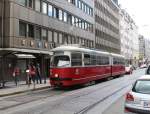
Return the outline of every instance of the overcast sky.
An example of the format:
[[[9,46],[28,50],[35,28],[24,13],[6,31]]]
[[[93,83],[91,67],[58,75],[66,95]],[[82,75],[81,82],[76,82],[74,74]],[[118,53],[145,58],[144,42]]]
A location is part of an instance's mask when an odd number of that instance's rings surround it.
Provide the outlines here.
[[[150,40],[150,12],[149,14],[150,8],[150,0],[119,0],[119,4],[121,4],[122,8],[125,9],[126,9],[126,10],[134,20],[138,26],[139,28],[139,32],[147,38],[149,38]]]

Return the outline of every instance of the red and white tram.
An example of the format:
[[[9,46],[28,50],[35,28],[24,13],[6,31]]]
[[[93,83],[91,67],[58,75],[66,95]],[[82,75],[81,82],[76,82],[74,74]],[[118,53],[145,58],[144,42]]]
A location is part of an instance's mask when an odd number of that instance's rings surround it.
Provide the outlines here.
[[[94,50],[82,48],[74,46],[59,46],[61,47],[54,48],[52,51],[54,55],[53,55],[51,60],[50,77],[50,84],[53,86],[65,87],[82,84],[88,83],[92,81],[95,81],[100,79],[105,78],[112,76],[123,75],[125,72],[124,57],[120,55],[111,53]]]

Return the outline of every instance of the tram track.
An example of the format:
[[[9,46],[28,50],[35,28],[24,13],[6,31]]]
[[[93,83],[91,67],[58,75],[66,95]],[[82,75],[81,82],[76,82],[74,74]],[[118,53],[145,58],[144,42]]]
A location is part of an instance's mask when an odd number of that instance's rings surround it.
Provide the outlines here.
[[[95,89],[90,90],[88,87],[75,90],[74,92],[74,90],[70,91],[62,91],[61,93],[57,93],[57,92],[52,95],[47,95],[48,94],[56,91],[56,90],[51,88],[49,92],[49,89],[47,93],[46,96],[37,97],[37,98],[26,102],[22,102],[14,105],[8,106],[1,108],[0,107],[0,112],[3,111],[13,108],[14,108],[21,105],[25,105],[32,102],[40,100],[45,99],[56,96],[58,96],[58,97],[63,95],[64,96],[69,96],[71,97],[67,100],[69,100],[80,97],[82,96],[82,97],[93,93],[97,91],[105,88],[110,88],[108,87],[112,86],[112,84],[116,85],[120,85],[125,79],[127,83],[130,79],[130,82],[124,86],[117,90],[113,92],[113,93],[106,96],[100,100],[99,100],[96,102],[92,104],[87,107],[83,108],[83,109],[78,111],[75,113],[73,114],[84,114],[89,110],[98,104],[102,102],[116,93],[122,89],[123,89],[130,85],[133,81],[134,79],[135,81],[135,77],[133,78],[132,79],[125,76],[123,77],[117,78],[110,81],[109,82],[111,83],[108,83],[108,81],[100,83],[94,86],[101,86]],[[35,92],[34,94],[33,92],[33,96],[31,94],[31,97],[36,97],[34,95],[39,92]],[[82,91],[82,94],[74,96],[76,94],[81,93]],[[17,98],[20,96],[14,96]],[[10,100],[12,99],[9,96]],[[41,92],[45,92],[43,91],[45,90],[41,91]],[[138,77],[137,75],[136,79]],[[90,87],[92,87],[91,85]],[[84,90],[81,90],[82,89]]]
[[[135,78],[131,79],[126,80],[128,81],[130,80],[130,82],[117,90],[108,95],[94,103],[86,107],[79,111],[74,113],[75,114],[86,114],[86,113],[97,105],[101,103],[110,97],[116,94],[122,90],[128,87],[132,84],[135,79]],[[137,75],[136,79],[138,77]]]

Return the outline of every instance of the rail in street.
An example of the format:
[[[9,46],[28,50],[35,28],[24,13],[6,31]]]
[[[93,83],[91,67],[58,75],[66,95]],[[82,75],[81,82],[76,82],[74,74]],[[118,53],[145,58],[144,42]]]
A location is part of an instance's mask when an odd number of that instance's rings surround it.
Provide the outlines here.
[[[93,114],[93,111],[95,114],[99,114],[106,110],[109,107],[104,106],[102,107],[101,104],[117,94],[124,89],[129,88],[136,79],[143,74],[144,74],[144,70],[138,70],[133,73],[133,75],[125,75],[124,77],[120,77],[109,81],[103,82],[100,83],[92,86],[70,90],[57,90],[49,89],[41,91],[30,93],[23,94],[10,97],[2,98],[0,100],[1,101],[0,106],[0,113],[7,114],[58,114]],[[106,108],[104,110],[103,107],[104,107]],[[111,104],[107,105],[110,106]],[[98,108],[99,110],[96,109]]]

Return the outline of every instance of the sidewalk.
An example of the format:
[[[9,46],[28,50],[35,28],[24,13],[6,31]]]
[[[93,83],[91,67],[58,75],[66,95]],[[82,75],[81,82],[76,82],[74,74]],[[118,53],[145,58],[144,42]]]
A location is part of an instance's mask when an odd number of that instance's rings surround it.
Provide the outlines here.
[[[5,87],[0,89],[0,97],[5,97],[6,96],[13,95],[26,92],[31,91],[39,90],[49,88],[50,86],[49,81],[47,78],[46,83],[38,84],[37,83],[34,90],[33,88],[33,84],[29,85],[31,86],[29,88],[27,84],[26,86],[26,82],[24,81],[19,82],[18,86],[15,86],[14,82],[12,82],[6,83],[6,86]]]

